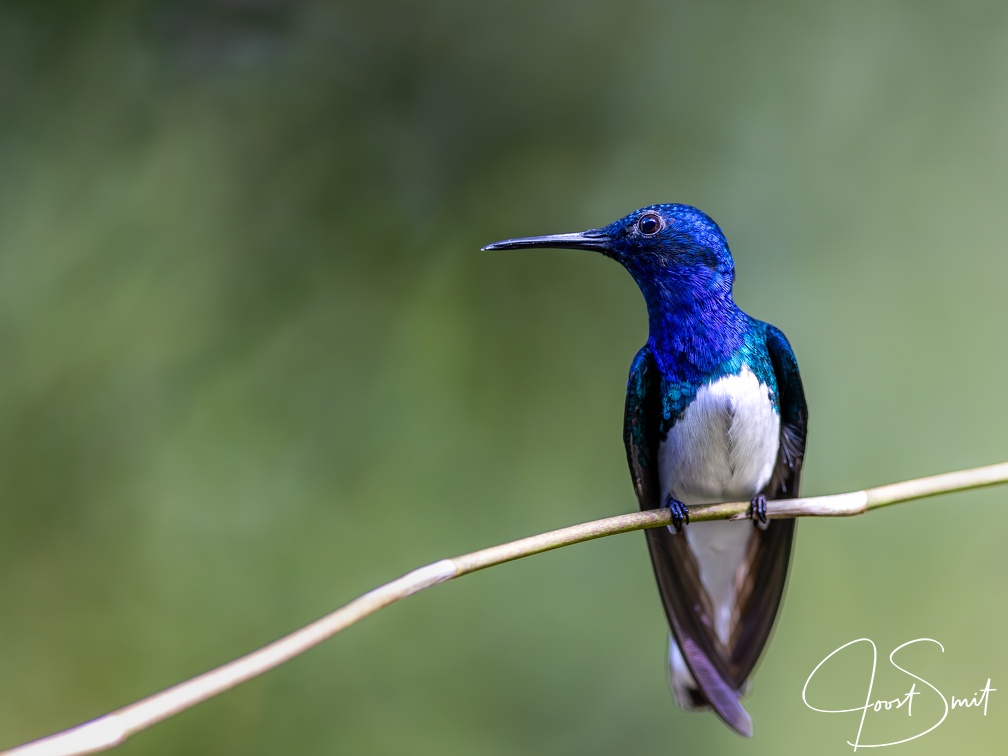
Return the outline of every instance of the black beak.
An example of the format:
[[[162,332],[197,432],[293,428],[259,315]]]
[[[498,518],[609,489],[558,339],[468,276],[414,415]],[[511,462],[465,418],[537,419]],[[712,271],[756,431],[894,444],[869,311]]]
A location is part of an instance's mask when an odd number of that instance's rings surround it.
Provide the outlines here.
[[[609,238],[601,229],[593,229],[583,232],[526,237],[503,240],[482,247],[482,251],[489,251],[530,248],[562,248],[592,250],[606,252],[609,248]]]

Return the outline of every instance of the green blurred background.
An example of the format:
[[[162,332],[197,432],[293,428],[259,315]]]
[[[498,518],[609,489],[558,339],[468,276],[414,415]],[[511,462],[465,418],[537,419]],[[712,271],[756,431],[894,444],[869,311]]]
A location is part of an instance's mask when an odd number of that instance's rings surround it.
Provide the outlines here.
[[[528,534],[636,508],[620,439],[626,369],[647,332],[643,303],[629,276],[603,257],[560,251],[481,255],[478,247],[501,237],[596,227],[652,201],[698,204],[722,225],[736,257],[738,302],[784,329],[798,353],[812,415],[804,491],[825,494],[1008,459],[1005,211],[1008,192],[1008,10],[1004,3],[456,2],[161,2],[9,3],[0,4],[0,603],[0,745],[11,745],[85,720],[248,651],[419,564]],[[955,711],[934,734],[900,747],[905,753],[994,752],[1008,738],[1008,651],[1005,646],[1005,489],[922,502],[852,520],[802,522],[787,601],[749,699],[757,737],[743,742],[712,718],[679,712],[665,687],[665,627],[640,534],[610,538],[476,574],[388,609],[282,669],[134,738],[121,753],[604,754],[849,752],[858,718],[814,715],[800,701],[805,677],[830,650],[861,635],[876,639],[882,661],[894,645],[927,635],[943,642],[944,655],[922,648],[915,671],[950,694],[968,695],[993,678],[989,713]],[[839,704],[863,699],[869,655],[862,649],[830,679]],[[876,697],[904,695],[911,680],[880,665]],[[905,719],[866,723],[865,741],[906,733]]]

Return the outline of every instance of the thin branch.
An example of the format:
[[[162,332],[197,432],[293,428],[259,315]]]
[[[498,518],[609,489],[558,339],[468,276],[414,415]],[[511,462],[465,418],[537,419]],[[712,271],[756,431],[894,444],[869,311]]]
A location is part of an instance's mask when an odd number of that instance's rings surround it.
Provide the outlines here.
[[[252,653],[116,711],[66,731],[3,752],[0,756],[73,756],[108,750],[124,742],[128,737],[287,662],[344,629],[384,607],[431,586],[482,569],[557,548],[620,533],[670,525],[669,510],[661,509],[626,514],[572,526],[432,563],[408,573],[357,598],[336,611]],[[767,502],[767,516],[774,519],[804,516],[851,516],[894,504],[951,492],[969,490],[1008,482],[1008,462],[907,481],[849,493]],[[746,518],[749,502],[738,502],[690,507],[690,521]]]

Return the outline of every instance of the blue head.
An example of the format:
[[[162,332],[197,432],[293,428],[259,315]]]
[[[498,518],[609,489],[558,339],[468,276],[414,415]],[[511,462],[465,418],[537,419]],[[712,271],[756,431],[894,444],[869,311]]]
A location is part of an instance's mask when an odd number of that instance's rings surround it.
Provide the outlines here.
[[[658,204],[639,209],[605,227],[582,232],[511,239],[488,245],[483,250],[545,247],[595,250],[621,263],[634,278],[644,295],[648,308],[652,338],[684,329],[708,331],[720,328],[732,331],[739,314],[731,295],[734,272],[733,261],[724,236],[714,221],[696,208],[680,204]]]

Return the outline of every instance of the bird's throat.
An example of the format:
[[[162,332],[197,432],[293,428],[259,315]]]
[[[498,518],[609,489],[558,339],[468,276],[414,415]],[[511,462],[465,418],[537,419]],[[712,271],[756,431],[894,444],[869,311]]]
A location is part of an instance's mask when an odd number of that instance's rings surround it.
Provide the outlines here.
[[[662,374],[666,379],[695,381],[711,375],[743,347],[751,326],[751,320],[735,304],[729,292],[688,291],[672,295],[664,291],[660,297],[648,297],[649,341]]]

